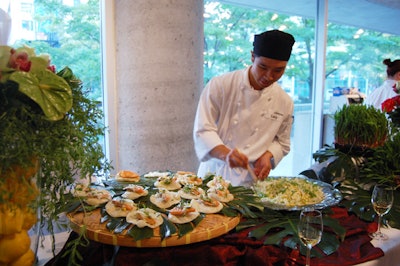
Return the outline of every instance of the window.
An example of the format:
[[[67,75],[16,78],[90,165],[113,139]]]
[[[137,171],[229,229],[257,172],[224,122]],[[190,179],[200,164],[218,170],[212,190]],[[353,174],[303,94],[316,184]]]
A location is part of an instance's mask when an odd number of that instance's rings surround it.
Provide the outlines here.
[[[294,122],[292,131],[291,146],[291,151],[270,175],[296,175],[308,168],[313,163],[312,154],[312,142],[313,128],[320,126],[313,124],[313,118],[325,114],[326,120],[332,111],[331,102],[334,88],[338,87],[364,95],[368,95],[372,90],[380,85],[385,78],[385,68],[382,62],[384,58],[398,59],[397,51],[400,44],[400,37],[350,26],[328,23],[328,32],[326,48],[325,83],[325,92],[314,94],[322,99],[314,99],[313,85],[315,57],[315,20],[306,17],[292,16],[266,10],[251,8],[251,3],[246,3],[246,7],[213,1],[205,1],[204,28],[205,42],[204,81],[207,82],[212,77],[236,69],[244,68],[250,64],[250,52],[252,48],[253,35],[268,29],[280,29],[295,35],[296,42],[284,77],[280,82],[282,87],[292,98],[295,104]],[[324,144],[333,145],[333,127],[331,126],[320,132],[324,135]],[[318,100],[323,103],[323,114],[314,113],[315,104]]]
[[[30,2],[30,3],[22,1],[20,7],[21,5],[21,10],[20,8],[21,13],[25,13],[30,15],[33,14],[33,2]]]
[[[43,0],[2,0],[0,3],[0,8],[7,12],[10,16],[12,20],[12,27],[10,36],[7,44],[16,48],[22,45],[27,45],[35,49],[37,54],[44,53],[50,54],[51,58],[51,63],[56,66],[56,70],[60,70],[66,66],[70,67],[78,78],[82,80],[84,89],[88,91],[90,99],[98,100],[101,107],[103,102],[103,91],[101,65],[100,0],[62,1],[56,1],[49,5],[47,1]],[[104,138],[100,141],[104,142]]]
[[[22,21],[22,26],[21,26],[23,30],[32,31],[33,31],[33,21],[23,20]]]

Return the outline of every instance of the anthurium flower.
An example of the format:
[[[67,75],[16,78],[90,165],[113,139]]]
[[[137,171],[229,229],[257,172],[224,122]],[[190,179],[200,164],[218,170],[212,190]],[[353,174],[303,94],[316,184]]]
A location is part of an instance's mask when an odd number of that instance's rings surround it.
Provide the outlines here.
[[[0,46],[0,72],[0,81],[5,83],[9,80],[18,83],[18,91],[28,97],[38,105],[39,105],[43,113],[48,120],[56,121],[62,119],[67,112],[72,108],[72,91],[67,81],[55,72],[55,67],[50,65],[50,58],[48,54],[36,55],[34,49],[26,46],[15,49],[8,46]],[[7,62],[5,65],[3,62]]]

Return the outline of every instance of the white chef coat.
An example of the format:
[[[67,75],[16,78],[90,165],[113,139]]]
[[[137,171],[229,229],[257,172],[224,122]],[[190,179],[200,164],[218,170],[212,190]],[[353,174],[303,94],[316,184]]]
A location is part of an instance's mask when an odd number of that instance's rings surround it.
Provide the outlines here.
[[[208,154],[214,147],[223,144],[232,149],[236,148],[249,157],[250,164],[254,162],[264,153],[268,150],[273,154],[275,164],[279,163],[282,158],[290,151],[290,134],[292,126],[294,105],[292,99],[276,82],[270,86],[259,91],[252,88],[249,81],[249,67],[245,69],[227,73],[212,79],[206,86],[201,95],[198,106],[194,124],[193,134],[196,153],[200,161],[198,176],[203,177],[208,173],[219,175],[228,180],[234,185],[241,185],[248,186],[252,183],[252,179],[247,170],[240,168],[230,168],[226,162],[212,157]]]
[[[381,86],[377,88],[368,95],[365,101],[365,104],[374,106],[377,109],[382,110],[381,105],[384,101],[398,95],[393,91],[393,87],[396,82],[397,81],[389,79],[385,81],[384,82]]]

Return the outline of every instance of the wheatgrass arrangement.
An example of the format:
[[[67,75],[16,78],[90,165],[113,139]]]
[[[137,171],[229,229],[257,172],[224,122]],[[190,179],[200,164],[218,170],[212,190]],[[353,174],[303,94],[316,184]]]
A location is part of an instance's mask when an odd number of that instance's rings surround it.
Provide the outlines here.
[[[372,148],[380,146],[386,141],[389,131],[387,118],[383,112],[371,106],[360,104],[353,104],[349,105],[345,105],[334,114],[335,127],[334,130],[335,144],[352,147],[365,148]]]

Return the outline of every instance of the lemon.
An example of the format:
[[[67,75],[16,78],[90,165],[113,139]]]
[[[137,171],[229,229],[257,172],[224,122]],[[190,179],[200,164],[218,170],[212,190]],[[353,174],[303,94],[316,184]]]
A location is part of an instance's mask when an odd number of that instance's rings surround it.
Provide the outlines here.
[[[35,209],[31,208],[27,207],[29,208],[25,208],[24,215],[24,220],[23,222],[22,229],[29,229],[34,225],[35,225],[38,219],[37,217],[37,213]]]
[[[13,204],[2,204],[4,205],[0,205],[0,235],[8,235],[17,233],[21,231],[22,230],[22,226],[24,222],[24,214],[21,210],[21,209],[17,207]]]
[[[0,238],[0,263],[9,263],[17,259],[25,253],[30,249],[30,239],[27,231],[24,230],[18,233],[10,235],[2,235]]]
[[[9,264],[11,266],[30,266],[34,264],[35,260],[35,256],[34,252],[30,249],[26,252],[20,257],[16,260]]]

